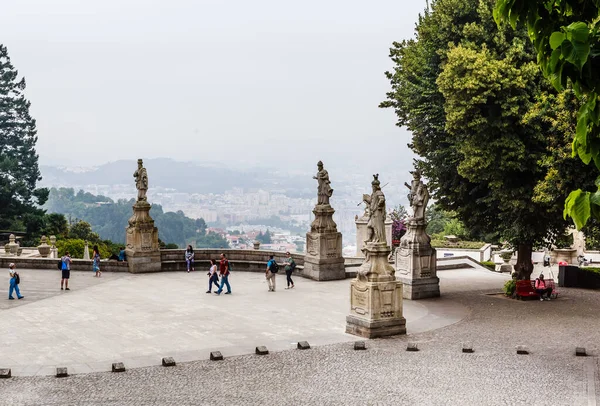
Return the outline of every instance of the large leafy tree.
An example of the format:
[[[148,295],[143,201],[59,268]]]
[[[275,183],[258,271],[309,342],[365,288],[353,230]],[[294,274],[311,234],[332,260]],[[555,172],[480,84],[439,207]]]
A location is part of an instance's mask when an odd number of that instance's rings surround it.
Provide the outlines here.
[[[19,79],[17,71],[11,63],[6,47],[0,43],[0,221],[0,229],[15,228],[21,229],[26,228],[28,232],[38,232],[43,226],[43,212],[37,206],[44,204],[48,195],[48,189],[36,188],[36,184],[41,178],[38,166],[38,156],[35,149],[37,138],[36,122],[29,113],[30,103],[25,97],[24,93],[26,86],[24,78]]]
[[[398,125],[407,127],[413,134],[412,148],[422,158],[418,163],[428,179],[441,208],[455,212],[474,235],[492,235],[505,239],[518,249],[517,278],[528,279],[532,271],[531,253],[534,246],[544,241],[548,234],[563,229],[566,224],[561,217],[563,207],[554,200],[541,200],[536,197],[536,185],[545,178],[546,171],[540,164],[548,154],[545,136],[549,124],[539,116],[528,113],[539,103],[540,97],[550,91],[541,85],[540,74],[535,64],[535,55],[524,30],[516,31],[496,26],[492,14],[493,0],[436,0],[418,21],[416,39],[393,44],[391,56],[396,65],[394,71],[386,73],[392,84],[392,90],[381,106],[394,108],[399,118]]]
[[[527,27],[528,33],[537,53],[537,61],[545,75],[558,91],[570,86],[582,101],[576,118],[577,126],[572,141],[572,155],[578,157],[587,165],[594,161],[595,167],[588,167],[585,171],[597,174],[600,167],[600,4],[597,0],[497,0],[494,15],[497,22],[509,22],[515,29],[519,21]],[[564,216],[571,216],[577,228],[583,227],[591,216],[600,220],[600,176],[592,188],[581,181],[580,188],[572,192],[565,202]]]

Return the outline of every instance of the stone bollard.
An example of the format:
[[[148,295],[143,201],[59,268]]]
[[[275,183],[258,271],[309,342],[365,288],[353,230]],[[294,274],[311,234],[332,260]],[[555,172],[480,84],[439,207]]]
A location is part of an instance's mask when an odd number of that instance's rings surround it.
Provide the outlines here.
[[[260,246],[260,241],[254,241],[253,244],[253,249],[255,250],[259,250]]]

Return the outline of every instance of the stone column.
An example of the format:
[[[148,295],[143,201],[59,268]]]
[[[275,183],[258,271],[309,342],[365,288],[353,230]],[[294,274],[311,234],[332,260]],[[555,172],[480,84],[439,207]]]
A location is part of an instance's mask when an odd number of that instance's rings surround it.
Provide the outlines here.
[[[317,204],[313,210],[315,218],[311,225],[311,231],[306,234],[306,251],[304,265],[303,275],[308,278],[321,281],[345,279],[345,274],[344,259],[342,255],[342,234],[337,231],[337,226],[332,217],[335,211],[329,204]]]
[[[396,251],[396,277],[404,284],[403,298],[413,300],[440,296],[439,283],[439,279],[436,274],[436,265],[437,261],[435,249],[431,247],[430,238],[425,231],[426,225],[424,218],[409,218],[407,224],[407,231],[400,241],[400,245]]]
[[[151,205],[145,201],[137,201],[133,206],[134,215],[129,219],[129,226],[126,230],[126,255],[130,273],[135,273],[154,272],[161,271],[161,257],[159,249],[158,236],[158,229],[154,226],[154,222],[149,213]]]
[[[350,298],[351,304],[350,315],[346,317],[346,333],[368,338],[374,338],[395,335],[406,334],[406,321],[404,317],[402,304],[403,296],[403,284],[395,278],[393,266],[389,263],[388,259],[391,249],[385,242],[368,242],[364,249],[365,261],[358,270],[356,278],[351,281],[350,292]]]

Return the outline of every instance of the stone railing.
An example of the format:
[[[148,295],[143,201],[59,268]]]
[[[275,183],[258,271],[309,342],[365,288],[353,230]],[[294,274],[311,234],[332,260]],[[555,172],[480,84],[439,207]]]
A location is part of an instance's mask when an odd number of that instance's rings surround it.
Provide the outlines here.
[[[194,257],[195,265],[196,270],[208,270],[210,266],[210,259],[215,259],[218,263],[221,253],[225,254],[230,262],[234,271],[264,272],[270,255],[273,255],[276,261],[280,264],[285,263],[285,252],[279,251],[255,250],[216,249],[196,249]],[[186,271],[185,249],[172,249],[170,250],[161,250],[162,271]],[[304,254],[291,254],[297,266],[295,273],[301,273],[304,266]]]
[[[0,257],[0,268],[8,269],[9,263],[15,263],[17,269],[39,269],[58,270],[58,259],[33,257]],[[128,264],[125,262],[103,260],[101,263],[101,270],[109,272],[128,272]],[[72,259],[71,270],[80,271],[88,271],[92,272],[92,260]]]
[[[220,254],[224,253],[231,262],[233,272],[264,272],[271,254],[281,266],[285,261],[285,252],[280,251],[260,250],[216,249],[196,249],[195,254],[195,271],[208,271],[211,259],[219,260]],[[33,257],[0,257],[0,268],[7,269],[10,263],[14,262],[18,269],[38,269],[57,270],[58,259]],[[172,249],[170,250],[161,250],[161,268],[163,272],[186,271],[185,249]],[[129,272],[128,262],[101,260],[101,268],[102,272]],[[346,277],[354,277],[358,266],[362,265],[363,258],[345,257]],[[77,271],[92,271],[92,260],[73,259],[71,269]],[[295,274],[301,277],[304,267],[304,254],[291,253],[297,265]]]

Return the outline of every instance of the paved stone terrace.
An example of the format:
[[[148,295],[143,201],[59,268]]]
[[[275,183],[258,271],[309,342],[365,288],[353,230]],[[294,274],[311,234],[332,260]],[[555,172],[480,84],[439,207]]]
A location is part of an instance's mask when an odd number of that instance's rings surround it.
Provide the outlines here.
[[[596,405],[600,391],[598,364],[600,320],[597,316],[600,302],[600,292],[561,288],[561,296],[557,301],[544,302],[534,301],[522,302],[485,294],[497,292],[506,277],[480,271],[458,270],[440,272],[443,298],[418,302],[458,308],[466,307],[470,310],[460,322],[433,330],[418,332],[403,337],[367,341],[368,351],[354,351],[350,342],[314,347],[307,351],[295,350],[274,352],[266,356],[247,355],[227,358],[222,362],[198,361],[184,363],[172,368],[154,367],[132,369],[122,373],[89,373],[60,379],[52,377],[18,377],[0,381],[0,404],[45,405],[84,405],[88,404],[135,405],[155,404],[166,405],[202,405],[207,404],[248,405],[265,404],[298,405],[361,405],[370,404],[427,405]],[[312,316],[324,320],[328,303],[324,299],[329,296],[334,284],[318,284],[313,288],[322,310]],[[585,346],[592,357],[574,357],[574,346]],[[461,354],[461,342],[473,343],[475,354]],[[531,355],[515,355],[516,344],[528,345]],[[408,341],[418,342],[420,351],[415,353],[404,351]],[[299,280],[297,285],[307,291],[313,282]],[[252,296],[266,303],[267,298],[257,292]],[[270,295],[277,296],[293,292],[283,291]],[[24,309],[29,306],[22,306],[9,311]],[[272,325],[273,332],[282,326]],[[6,312],[0,313],[2,321]]]
[[[0,367],[10,367],[15,375],[54,375],[56,366],[66,366],[75,374],[110,370],[112,362],[121,361],[130,367],[157,365],[163,356],[173,356],[177,359],[189,361],[207,358],[211,350],[220,350],[227,356],[253,353],[256,346],[265,344],[272,350],[286,350],[295,347],[297,341],[307,340],[315,346],[357,340],[355,336],[345,334],[345,318],[349,310],[349,281],[318,282],[296,277],[296,288],[285,291],[285,277],[279,276],[277,293],[268,292],[264,274],[243,272],[231,274],[232,295],[206,294],[207,278],[205,272],[182,272],[135,275],[104,273],[102,278],[94,278],[92,272],[71,272],[70,291],[59,291],[60,271],[21,270],[23,300],[0,300],[0,331],[5,331],[0,349]],[[415,333],[454,323],[466,316],[468,309],[461,304],[439,301],[428,303],[407,301],[404,309],[409,331]]]

